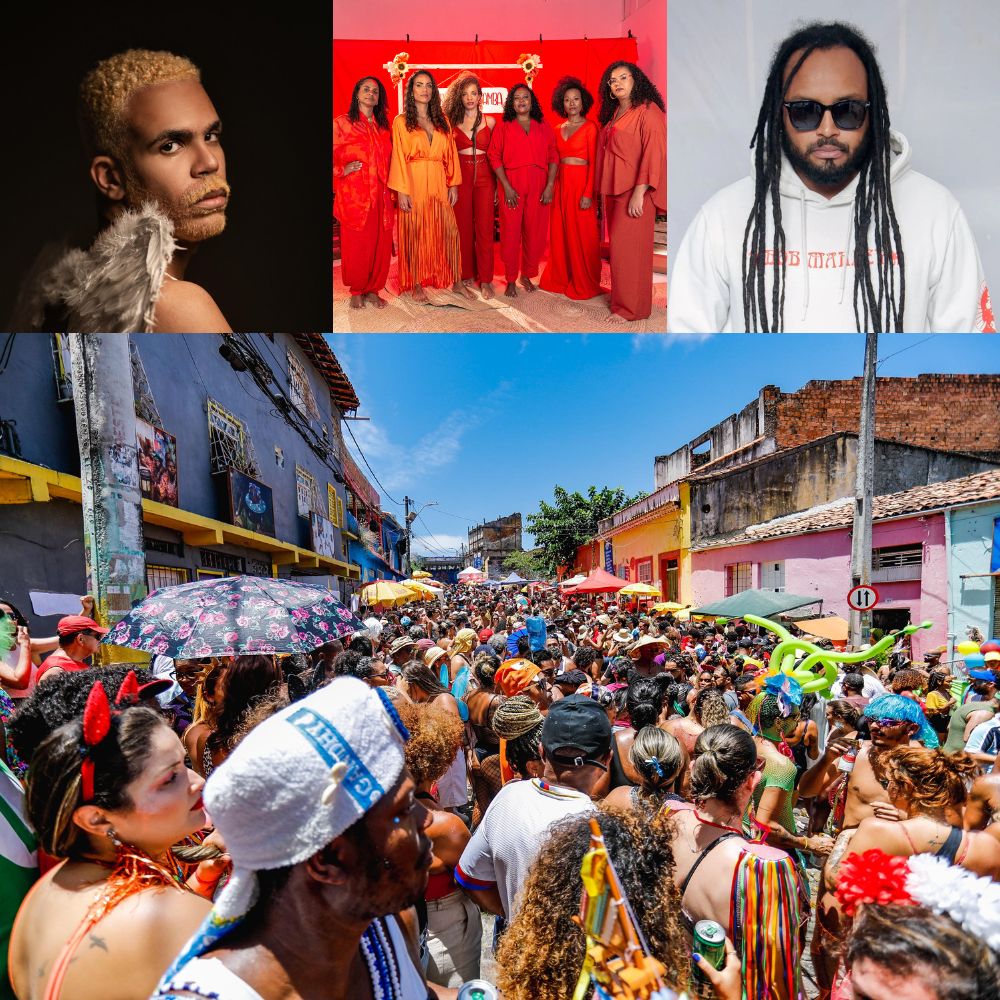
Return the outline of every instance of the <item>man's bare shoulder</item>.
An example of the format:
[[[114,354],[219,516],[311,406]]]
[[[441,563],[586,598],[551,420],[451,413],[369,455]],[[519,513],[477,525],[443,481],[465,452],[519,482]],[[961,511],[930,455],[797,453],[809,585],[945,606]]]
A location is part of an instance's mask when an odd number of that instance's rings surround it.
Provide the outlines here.
[[[163,285],[155,308],[153,332],[184,333],[231,333],[231,328],[211,295],[200,286],[190,281],[168,279]]]

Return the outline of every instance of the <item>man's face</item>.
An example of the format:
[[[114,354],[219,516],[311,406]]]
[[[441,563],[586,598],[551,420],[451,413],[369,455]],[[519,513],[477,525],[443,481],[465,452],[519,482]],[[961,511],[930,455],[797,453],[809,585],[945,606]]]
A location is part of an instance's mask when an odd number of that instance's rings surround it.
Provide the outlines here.
[[[832,111],[827,110],[814,130],[798,131],[791,125],[788,109],[783,109],[782,145],[784,152],[807,187],[816,191],[834,193],[850,182],[870,155],[870,114],[866,117],[860,129],[849,130],[839,127],[834,120]],[[784,98],[785,102],[815,101],[823,105],[831,105],[844,100],[867,101],[869,97],[867,73],[861,60],[851,49],[840,46],[831,49],[814,51],[805,59],[788,88]],[[790,56],[785,69],[785,81],[803,53],[799,50]]]
[[[67,653],[75,659],[82,660],[92,656],[100,647],[100,638],[96,633],[86,630],[77,633],[76,638],[71,647],[67,647]]]
[[[433,856],[431,839],[424,833],[432,820],[431,813],[414,797],[415,785],[405,769],[401,778],[366,815],[366,831],[372,855],[359,873],[358,902],[373,916],[395,913],[414,905],[423,897]]]
[[[877,748],[907,745],[917,730],[917,725],[903,720],[869,719],[872,744]]]
[[[153,200],[173,222],[176,239],[196,243],[221,233],[226,223],[225,211],[229,198],[225,160],[220,140],[221,127],[218,114],[200,83],[191,79],[168,82],[144,88],[132,96],[126,108],[127,133],[124,163],[125,205],[137,209],[144,201]]]
[[[929,983],[929,978],[923,969],[920,973],[891,971],[865,957],[855,962],[851,970],[851,983],[855,1000],[897,1000],[901,997],[905,997],[909,1000],[939,1000],[938,992]]]

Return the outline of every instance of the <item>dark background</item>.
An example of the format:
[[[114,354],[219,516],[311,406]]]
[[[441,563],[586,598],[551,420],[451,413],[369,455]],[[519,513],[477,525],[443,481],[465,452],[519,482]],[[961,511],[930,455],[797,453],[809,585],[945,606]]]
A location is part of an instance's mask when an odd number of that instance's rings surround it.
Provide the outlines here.
[[[45,243],[73,236],[88,243],[96,228],[95,194],[76,124],[76,92],[83,75],[101,59],[128,48],[165,49],[190,58],[201,70],[203,84],[222,119],[227,178],[233,189],[225,233],[202,244],[185,276],[208,290],[235,331],[324,331],[330,329],[332,306],[331,216],[331,8],[323,2],[276,5],[274,14],[224,0],[203,5],[145,6],[139,9],[81,4],[79,9],[41,3],[29,10],[5,7],[0,82],[3,138],[0,142],[0,193],[3,227],[0,263],[0,323],[7,325],[21,279]]]

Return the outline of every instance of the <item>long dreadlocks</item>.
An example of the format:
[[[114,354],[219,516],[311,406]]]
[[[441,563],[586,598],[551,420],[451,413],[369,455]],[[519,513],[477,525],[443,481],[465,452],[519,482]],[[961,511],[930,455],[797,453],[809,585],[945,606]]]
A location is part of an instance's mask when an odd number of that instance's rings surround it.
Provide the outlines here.
[[[811,52],[845,46],[857,55],[865,67],[868,82],[870,151],[860,169],[854,203],[854,308],[857,331],[902,331],[905,293],[905,271],[903,250],[890,187],[890,125],[885,86],[871,45],[855,28],[839,22],[809,24],[792,35],[780,45],[771,63],[751,148],[755,148],[755,200],[744,232],[742,269],[745,330],[783,332],[786,268],[785,242],[780,199],[784,99],[799,69]],[[769,322],[765,275],[767,201],[771,202],[774,271]],[[868,231],[874,227],[878,289],[874,286],[868,251]],[[802,53],[785,81],[783,77],[790,57],[801,49]],[[899,285],[897,297],[895,263],[898,267]]]

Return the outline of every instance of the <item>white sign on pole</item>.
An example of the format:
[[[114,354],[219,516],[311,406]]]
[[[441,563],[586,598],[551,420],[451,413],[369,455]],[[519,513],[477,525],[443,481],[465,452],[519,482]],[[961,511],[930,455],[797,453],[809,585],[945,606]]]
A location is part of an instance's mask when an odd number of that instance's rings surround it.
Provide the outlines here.
[[[879,602],[879,596],[878,592],[874,587],[862,585],[852,588],[847,597],[849,607],[853,610],[861,612],[868,611],[875,607]]]

